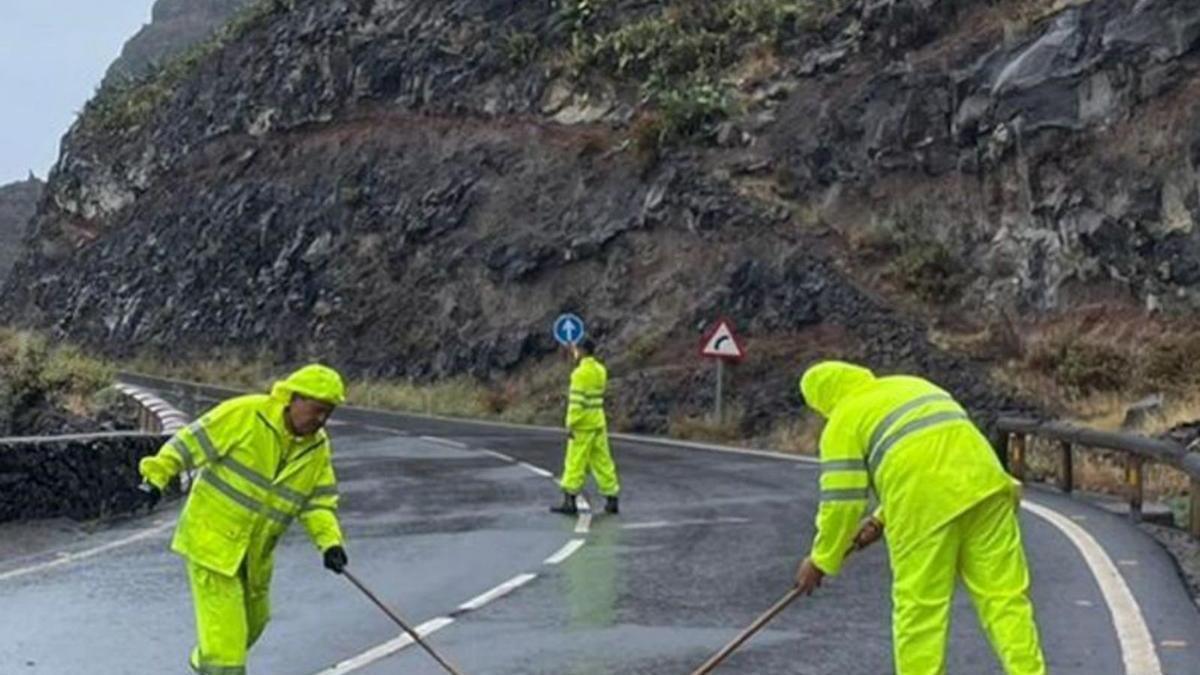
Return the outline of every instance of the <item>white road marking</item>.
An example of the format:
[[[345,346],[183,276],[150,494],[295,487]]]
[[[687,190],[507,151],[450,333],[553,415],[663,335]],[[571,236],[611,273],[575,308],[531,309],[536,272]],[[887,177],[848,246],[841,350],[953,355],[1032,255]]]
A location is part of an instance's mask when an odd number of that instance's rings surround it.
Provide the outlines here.
[[[92,548],[73,553],[65,552],[57,552],[53,560],[8,571],[0,574],[0,581],[11,579],[43,571],[95,556],[105,552],[156,536],[174,525],[174,519],[159,521],[153,526],[127,537]]]
[[[544,564],[551,565],[556,565],[560,564],[580,549],[585,543],[585,539],[580,538],[578,539],[573,539],[568,542],[558,551],[544,561]]]
[[[515,462],[516,460],[512,457],[508,455],[495,451],[488,449],[482,449],[481,452],[506,462]]]
[[[629,441],[638,443],[703,450],[715,452],[761,457],[794,462],[809,463],[819,463],[819,458],[814,456],[802,455],[765,450],[748,449],[694,442],[618,433],[610,434],[610,439]]]
[[[1117,561],[1117,565],[1125,567],[1135,567],[1139,565],[1138,561],[1134,559],[1123,559]]]
[[[408,433],[403,431],[387,427],[375,425],[367,425],[363,427],[368,430],[397,435],[408,435]]]
[[[555,474],[527,462],[519,462],[520,465],[540,476],[553,479]]]
[[[699,525],[736,524],[751,522],[746,518],[729,517],[731,518],[700,519],[673,521],[654,521],[638,523],[633,523],[622,525],[623,529],[640,530]]]
[[[447,439],[429,436],[421,436],[420,439],[426,441],[443,445],[460,449],[465,449],[469,446],[460,442]]]
[[[536,578],[536,574],[527,573],[519,575],[476,597],[458,606],[458,611],[474,611],[495,600],[508,594]]]
[[[1188,647],[1188,642],[1181,640],[1164,640],[1160,643],[1164,648],[1175,649],[1180,649]]]
[[[587,534],[589,531],[593,515],[589,512],[579,514],[576,526],[574,530],[576,534]]]
[[[1126,672],[1131,675],[1161,675],[1162,671],[1151,634],[1140,609],[1125,580],[1111,559],[1090,533],[1061,514],[1049,508],[1029,502],[1023,502],[1022,507],[1060,530],[1076,547],[1092,572],[1112,617],[1122,654]]]
[[[394,639],[379,645],[359,655],[343,661],[328,669],[322,671],[317,675],[341,675],[358,670],[366,666],[389,656],[415,643],[412,637],[406,633]],[[423,638],[453,623],[454,619],[447,617],[437,617],[414,628],[415,632]]]
[[[1076,600],[1075,603],[1077,606],[1086,607],[1094,607],[1094,602],[1087,600]]]

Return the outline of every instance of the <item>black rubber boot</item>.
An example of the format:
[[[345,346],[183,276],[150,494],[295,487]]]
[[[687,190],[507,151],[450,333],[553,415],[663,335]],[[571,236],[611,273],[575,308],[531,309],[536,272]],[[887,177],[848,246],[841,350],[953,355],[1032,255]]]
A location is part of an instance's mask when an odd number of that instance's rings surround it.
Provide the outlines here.
[[[614,496],[608,496],[606,500],[604,511],[609,514],[619,514],[619,504],[618,497]]]
[[[578,514],[575,495],[568,493],[564,493],[564,499],[561,505],[550,507],[550,511],[566,515],[574,516]]]

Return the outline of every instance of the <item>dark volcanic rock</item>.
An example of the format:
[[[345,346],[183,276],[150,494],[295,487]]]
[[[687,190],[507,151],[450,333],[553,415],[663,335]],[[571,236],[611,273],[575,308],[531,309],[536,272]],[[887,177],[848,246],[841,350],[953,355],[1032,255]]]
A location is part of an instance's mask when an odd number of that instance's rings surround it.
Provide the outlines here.
[[[140,505],[136,488],[140,481],[136,465],[141,458],[156,453],[168,437],[152,434],[76,436],[49,439],[0,439],[0,522],[65,516],[80,520],[130,512]]]
[[[146,25],[124,45],[120,57],[110,65],[104,80],[104,86],[110,86],[120,80],[142,77],[156,65],[161,64],[195,44],[209,37],[240,10],[251,5],[259,0],[156,0],[152,10],[151,23]]]
[[[0,283],[5,279],[20,253],[22,244],[28,225],[34,214],[44,186],[43,182],[31,176],[28,180],[0,186]]]

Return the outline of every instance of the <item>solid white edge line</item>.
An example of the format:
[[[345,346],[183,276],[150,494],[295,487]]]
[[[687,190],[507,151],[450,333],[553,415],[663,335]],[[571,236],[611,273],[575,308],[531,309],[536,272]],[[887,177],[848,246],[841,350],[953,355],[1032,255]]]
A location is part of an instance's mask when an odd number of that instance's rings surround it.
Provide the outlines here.
[[[585,539],[577,538],[569,541],[558,551],[544,561],[545,565],[558,565],[564,561],[580,549],[585,543]]]
[[[1060,530],[1076,547],[1090,569],[1109,609],[1120,646],[1126,671],[1130,675],[1161,675],[1162,671],[1151,634],[1140,609],[1124,578],[1100,544],[1085,530],[1077,524],[1054,510],[1034,503],[1023,502],[1022,507]]]
[[[317,675],[341,675],[357,670],[389,656],[415,643],[411,636],[406,633],[398,637],[366,651],[359,655],[343,661],[321,672]],[[413,630],[423,638],[453,623],[454,619],[447,617],[437,617],[418,626]]]
[[[761,457],[801,463],[819,463],[818,457],[778,452],[769,450],[749,449],[625,433],[611,433],[609,438],[646,444],[659,445]],[[353,406],[344,406],[347,410],[392,416],[504,429],[536,431],[559,435],[565,439],[565,430],[561,427],[552,427],[483,420]],[[128,374],[148,380],[210,390],[221,390],[231,396],[246,393],[246,391],[177,379],[139,375],[135,373]],[[211,399],[214,397],[205,395],[198,398]]]
[[[127,537],[92,548],[73,553],[61,552],[54,553],[57,559],[50,561],[32,565],[0,573],[0,581],[11,579],[58,567],[81,560],[152,537],[166,530],[175,524],[172,518]]]
[[[497,599],[506,595],[535,579],[538,575],[531,573],[526,573],[517,576],[474,598],[458,606],[458,611],[474,611]]]
[[[553,479],[555,474],[527,462],[518,462],[520,466],[522,466],[540,476]]]
[[[430,436],[421,436],[420,439],[426,441],[460,449],[465,449],[468,447],[466,444],[456,441]]]

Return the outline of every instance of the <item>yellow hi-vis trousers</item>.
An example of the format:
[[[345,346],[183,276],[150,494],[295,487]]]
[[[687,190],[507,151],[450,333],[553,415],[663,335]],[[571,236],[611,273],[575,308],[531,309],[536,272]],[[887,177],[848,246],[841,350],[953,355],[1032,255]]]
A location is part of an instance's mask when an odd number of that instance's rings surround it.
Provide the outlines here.
[[[1030,578],[1020,536],[1015,504],[1010,493],[1004,492],[988,497],[908,549],[900,559],[893,558],[893,638],[897,675],[940,675],[946,672],[945,655],[955,580],[960,576],[972,599],[980,622],[1008,675],[1045,675],[1046,669],[1028,593]]]
[[[191,654],[190,663],[193,671],[202,675],[244,675],[248,649],[260,637],[269,619],[269,595],[265,592],[255,593],[250,590],[246,580],[246,567],[244,563],[237,576],[222,575],[189,561],[187,564],[194,604],[197,633],[197,645]]]
[[[620,489],[616,466],[612,458],[606,428],[573,431],[573,436],[568,444],[560,486],[565,493],[578,494],[583,488],[589,468],[601,494],[605,496],[618,496]]]

